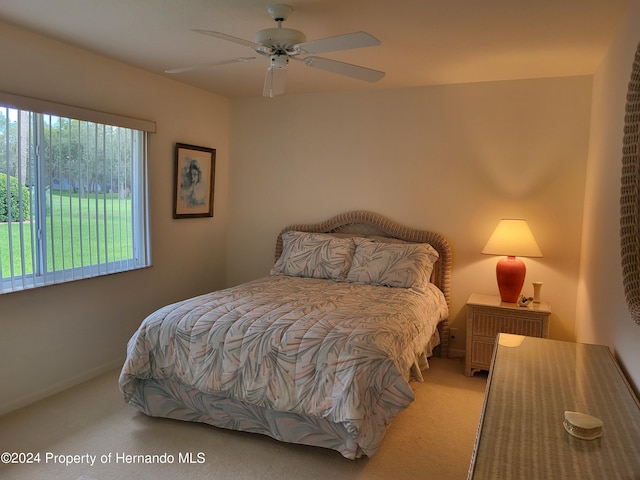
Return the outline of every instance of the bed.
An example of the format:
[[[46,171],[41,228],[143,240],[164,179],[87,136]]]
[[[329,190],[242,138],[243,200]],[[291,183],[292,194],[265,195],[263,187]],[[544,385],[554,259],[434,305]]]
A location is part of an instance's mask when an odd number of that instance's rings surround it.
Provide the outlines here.
[[[147,316],[127,344],[127,356],[118,381],[124,400],[147,415],[209,424],[223,428],[264,434],[281,441],[330,448],[350,459],[373,455],[382,442],[387,426],[415,399],[409,381],[419,381],[431,355],[447,356],[451,249],[446,239],[438,233],[407,228],[373,212],[355,210],[316,224],[290,225],[282,230],[276,240],[276,261],[268,276],[168,305]]]

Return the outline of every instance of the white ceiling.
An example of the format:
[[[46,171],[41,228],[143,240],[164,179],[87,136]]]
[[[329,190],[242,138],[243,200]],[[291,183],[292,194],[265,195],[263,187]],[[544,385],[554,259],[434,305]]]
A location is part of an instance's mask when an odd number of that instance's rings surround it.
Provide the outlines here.
[[[444,84],[592,74],[596,69],[628,7],[629,0],[283,0],[294,10],[283,26],[303,31],[309,41],[355,31],[366,31],[381,40],[381,46],[323,54],[324,57],[385,71],[387,76],[373,84],[306,67],[296,62],[288,67],[286,93],[294,93],[422,86]],[[261,96],[267,62],[261,61],[223,65],[191,72],[171,75],[163,73],[167,69],[207,62],[220,61],[255,54],[250,48],[196,33],[192,29],[216,30],[252,41],[255,31],[276,26],[265,9],[274,1],[262,0],[0,0],[0,19],[171,78],[230,97]]]

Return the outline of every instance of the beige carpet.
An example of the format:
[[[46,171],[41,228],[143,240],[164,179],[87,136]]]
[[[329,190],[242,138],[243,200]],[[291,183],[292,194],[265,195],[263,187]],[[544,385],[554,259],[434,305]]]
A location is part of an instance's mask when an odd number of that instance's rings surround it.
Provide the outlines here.
[[[416,394],[416,401],[398,416],[388,430],[382,446],[373,458],[352,461],[331,450],[282,443],[263,436],[223,430],[209,426],[147,417],[123,402],[117,386],[118,371],[110,372],[87,383],[0,418],[0,452],[21,452],[25,454],[39,454],[39,464],[0,464],[0,478],[5,480],[24,479],[70,480],[223,479],[306,479],[394,479],[465,479],[470,459],[483,400],[486,375],[478,374],[472,378],[465,377],[462,359],[431,359],[431,367],[425,374],[425,383],[412,383]],[[163,455],[156,464],[128,464],[126,455],[148,455]]]

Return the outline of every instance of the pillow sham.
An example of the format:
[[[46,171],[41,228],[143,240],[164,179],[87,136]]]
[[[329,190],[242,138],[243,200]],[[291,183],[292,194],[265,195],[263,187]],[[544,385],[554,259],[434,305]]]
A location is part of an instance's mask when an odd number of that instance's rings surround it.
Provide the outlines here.
[[[378,242],[364,238],[353,238],[356,248],[350,269],[347,275],[347,281],[392,287],[404,288],[425,289],[430,281],[433,266],[440,254],[430,245],[426,243],[415,244],[411,243],[405,243],[399,244]]]
[[[271,270],[271,275],[283,275],[324,279],[332,279],[338,281],[344,281],[351,265],[355,249],[353,238],[340,238],[328,234],[291,231],[282,233],[283,248],[282,253]]]

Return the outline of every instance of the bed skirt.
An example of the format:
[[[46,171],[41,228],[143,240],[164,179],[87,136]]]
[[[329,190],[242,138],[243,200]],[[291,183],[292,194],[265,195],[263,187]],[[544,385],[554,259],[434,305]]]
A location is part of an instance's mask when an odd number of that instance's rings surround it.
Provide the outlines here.
[[[345,458],[354,459],[366,454],[359,446],[354,436],[344,425],[331,422],[324,418],[310,417],[288,412],[277,412],[258,406],[252,405],[210,393],[204,393],[182,385],[170,379],[139,379],[135,393],[129,403],[149,416],[204,423],[222,428],[266,435],[280,441],[328,448],[340,452]],[[382,441],[385,429],[381,428],[378,444]]]

